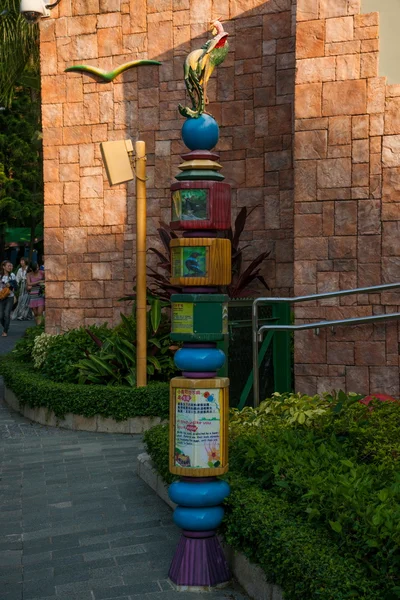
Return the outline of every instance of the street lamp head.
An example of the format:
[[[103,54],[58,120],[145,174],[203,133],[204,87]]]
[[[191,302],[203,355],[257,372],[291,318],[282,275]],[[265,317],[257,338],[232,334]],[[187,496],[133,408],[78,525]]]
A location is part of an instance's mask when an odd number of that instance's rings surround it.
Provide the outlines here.
[[[50,10],[56,6],[61,0],[57,0],[54,4],[48,4],[43,0],[21,0],[20,5],[20,12],[29,24],[34,24],[38,23],[41,18],[48,17],[50,16]]]

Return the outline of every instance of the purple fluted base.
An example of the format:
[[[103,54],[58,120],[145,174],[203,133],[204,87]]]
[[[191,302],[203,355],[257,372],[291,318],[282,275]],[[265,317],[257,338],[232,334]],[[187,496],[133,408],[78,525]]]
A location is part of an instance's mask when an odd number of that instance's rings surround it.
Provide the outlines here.
[[[198,372],[182,371],[182,375],[186,378],[191,379],[206,379],[215,378],[217,374],[217,372],[215,371],[211,372]]]
[[[173,583],[179,586],[204,587],[212,587],[226,583],[232,578],[221,547],[214,532],[190,532],[184,531],[177,548],[169,572],[169,577]]]

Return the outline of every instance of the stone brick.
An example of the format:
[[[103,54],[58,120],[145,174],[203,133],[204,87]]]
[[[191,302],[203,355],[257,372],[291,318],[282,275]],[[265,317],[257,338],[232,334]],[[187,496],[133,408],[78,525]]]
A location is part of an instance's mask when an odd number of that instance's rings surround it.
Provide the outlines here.
[[[308,160],[325,158],[327,153],[327,131],[325,130],[315,131],[311,131],[297,132],[295,136],[295,158],[298,160]]]
[[[46,228],[46,236],[44,242],[44,248],[46,256],[56,255],[60,255],[64,253],[64,231],[60,228]],[[47,258],[46,260],[46,274],[47,272]]]
[[[360,200],[358,204],[358,230],[360,235],[379,234],[381,230],[381,204],[380,200],[372,199],[367,199],[363,200]]]
[[[84,15],[86,16],[69,17],[68,22],[68,36],[79,36],[92,33],[95,33],[96,29],[97,20],[96,15]]]
[[[94,263],[92,266],[92,279],[97,280],[112,280],[112,263]]]
[[[295,103],[295,113],[297,118],[302,119],[307,119],[321,116],[322,112],[322,83],[315,83],[313,84],[304,84],[296,86]]]
[[[324,237],[317,237],[307,238],[301,238],[295,239],[295,260],[320,260],[328,258],[328,239]]]
[[[302,201],[312,201],[316,200],[316,185],[317,161],[302,161],[300,164],[296,165],[295,172],[295,198],[297,202]]]
[[[342,81],[328,83],[324,83],[323,88],[323,115],[325,116],[365,114],[367,111],[367,92],[365,79],[356,81]]]
[[[370,120],[369,115],[364,115],[360,116],[354,116],[352,119],[352,139],[365,139],[369,137],[370,125]]]
[[[45,251],[47,252],[46,259],[46,281],[65,281],[67,278],[67,257],[64,255],[57,255],[58,253],[50,252],[48,248],[47,239],[45,241]],[[56,256],[52,256],[52,254],[56,254]]]
[[[323,57],[319,58],[314,58],[299,60],[297,61],[296,82],[298,84],[311,83],[330,82],[335,80],[336,74],[336,61],[334,57]]]
[[[358,79],[360,76],[360,56],[356,54],[337,56],[337,61],[336,80],[345,80]]]
[[[399,372],[398,367],[376,367],[374,366],[370,368],[370,393],[384,393],[389,394],[395,397],[399,397]]]
[[[351,187],[351,161],[347,158],[341,158],[339,159],[328,159],[320,160],[317,165],[317,181],[320,188],[334,188]]]
[[[400,135],[391,135],[389,136],[384,136],[382,144],[382,161],[383,167],[400,167]],[[399,123],[399,131],[400,129],[400,121]]]
[[[360,264],[358,270],[358,287],[367,287],[380,285],[382,280],[381,271],[381,265],[376,263],[371,265]]]
[[[63,310],[61,314],[61,327],[62,331],[67,331],[71,329],[75,329],[81,326],[83,322],[84,313],[83,309],[69,309],[67,310]]]
[[[354,164],[352,171],[352,185],[358,187],[368,186],[369,182],[369,164]]]
[[[325,45],[325,52],[326,56],[338,56],[343,55],[358,54],[360,53],[361,43],[358,39],[354,41],[351,41],[339,43],[330,43]]]
[[[289,37],[291,34],[291,12],[289,11],[272,14],[264,15],[263,20],[263,39],[266,40],[285,38]]]
[[[336,0],[333,2],[330,0],[320,0],[320,11],[319,16],[323,19],[328,19],[333,17],[337,17],[346,16],[348,13],[348,0]]]
[[[341,116],[339,117],[333,117],[329,119],[329,145],[345,145],[351,143],[351,117],[345,116]]]
[[[98,53],[99,57],[104,56],[112,56],[118,54],[122,54],[122,31],[120,27],[107,27],[109,28],[99,29],[97,33]]]
[[[357,235],[357,201],[342,201],[340,202],[335,202],[335,235],[340,236]]]
[[[354,365],[354,342],[331,342],[327,341],[327,360],[328,364],[333,365]]]
[[[306,214],[302,215],[295,215],[294,227],[295,229],[295,236],[302,237],[313,237],[322,235],[322,215],[318,214]]]
[[[377,52],[368,52],[370,53],[365,53],[361,55],[361,78],[370,78],[377,77],[379,73],[378,72],[378,62],[379,56]]]
[[[320,57],[324,56],[324,51],[325,45],[324,41],[325,35],[325,30],[324,21],[317,20],[313,21],[301,22],[297,24],[296,37],[296,58],[298,59]]]
[[[81,198],[79,206],[80,206],[80,224],[83,226],[104,225],[104,203],[102,199],[96,198],[98,199],[93,198],[85,199]]]
[[[319,0],[298,0],[297,5],[297,21],[304,21],[318,19],[319,13]]]
[[[301,284],[316,284],[316,265],[315,261],[297,261],[294,265],[294,274],[296,283]]]
[[[271,107],[268,110],[268,131],[270,135],[292,134],[292,109],[291,105],[279,105],[281,106]]]
[[[348,16],[350,17],[333,18],[326,21],[326,43],[339,42],[344,42],[353,40],[354,34],[354,20],[352,16]]]
[[[321,331],[317,336],[313,330],[307,330],[303,331],[299,331],[295,333],[295,363],[312,364],[316,364],[325,363],[327,358],[326,343],[326,336],[324,331]]]
[[[87,252],[87,234],[85,228],[73,227],[69,227],[64,229],[64,250],[67,255],[77,253],[82,253]]]
[[[369,160],[369,139],[360,139],[353,141],[352,156],[352,163],[367,163]]]
[[[393,168],[383,168],[383,182],[382,197],[384,201],[396,201],[400,199],[400,167]]]
[[[356,364],[360,366],[377,366],[386,364],[385,347],[385,342],[379,342],[369,341],[367,342],[361,341],[355,343],[355,350]]]
[[[365,394],[369,394],[369,371],[367,367],[353,366],[346,366],[346,392],[351,392]]]
[[[399,244],[400,236],[400,221],[394,221],[390,222],[383,222],[382,243],[382,255],[392,257],[396,256],[400,256],[400,242]]]
[[[367,80],[368,84],[367,91],[367,111],[369,114],[376,113],[383,113],[385,109],[385,100],[386,82],[386,78],[382,77],[375,78],[370,78]]]
[[[44,227],[60,227],[60,206],[55,204],[53,205],[48,205],[44,207]]]
[[[329,238],[329,259],[347,259],[356,258],[357,254],[357,238],[354,236],[335,236]]]

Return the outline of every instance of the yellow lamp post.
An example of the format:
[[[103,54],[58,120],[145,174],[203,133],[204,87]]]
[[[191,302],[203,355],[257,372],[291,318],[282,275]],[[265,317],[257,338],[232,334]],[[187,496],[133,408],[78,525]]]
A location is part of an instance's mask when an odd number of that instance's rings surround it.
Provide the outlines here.
[[[146,150],[144,141],[136,141],[135,147],[136,203],[136,318],[137,322],[136,345],[136,387],[147,386],[147,304],[146,263],[146,217],[147,213],[146,202]],[[131,157],[133,150],[132,142],[127,140],[105,142],[100,144],[108,178],[110,185],[115,185],[135,179],[131,164]]]
[[[146,272],[146,159],[145,141],[138,141],[135,143],[136,179],[136,272],[137,276],[136,297],[137,339],[136,372],[136,379],[137,387],[146,386],[147,382],[147,315]]]

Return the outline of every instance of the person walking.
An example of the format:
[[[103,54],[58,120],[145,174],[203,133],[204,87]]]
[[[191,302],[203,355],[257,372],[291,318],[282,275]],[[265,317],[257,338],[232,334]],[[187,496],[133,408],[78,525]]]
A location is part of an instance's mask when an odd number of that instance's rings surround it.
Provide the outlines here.
[[[26,282],[27,291],[29,292],[30,299],[30,303],[29,305],[34,314],[36,324],[40,325],[43,319],[43,314],[45,305],[45,301],[43,293],[45,275],[44,271],[40,271],[38,263],[32,263],[28,270]]]
[[[16,277],[16,281],[18,285],[19,289],[18,303],[12,314],[12,319],[23,320],[28,320],[31,314],[30,303],[30,297],[26,286],[26,282],[28,267],[28,263],[26,258],[22,257],[20,260],[20,267],[17,272]]]
[[[13,264],[8,260],[2,262],[0,267],[1,271],[0,288],[0,297],[5,296],[0,299],[0,323],[3,328],[2,337],[7,337],[10,324],[10,317],[14,302],[14,291],[16,288],[16,278],[13,272]],[[9,290],[8,293],[4,290]]]

